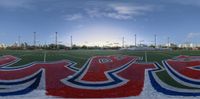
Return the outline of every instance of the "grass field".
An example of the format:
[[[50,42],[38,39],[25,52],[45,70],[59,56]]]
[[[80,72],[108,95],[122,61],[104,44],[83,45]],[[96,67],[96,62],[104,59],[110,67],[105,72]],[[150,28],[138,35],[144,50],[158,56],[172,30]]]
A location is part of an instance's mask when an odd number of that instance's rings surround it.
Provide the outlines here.
[[[79,68],[85,63],[87,59],[93,56],[97,56],[112,55],[127,55],[134,56],[145,57],[145,52],[143,51],[128,51],[110,50],[78,50],[60,51],[50,51],[38,50],[34,51],[26,50],[0,50],[0,56],[5,55],[12,55],[18,57],[22,59],[21,61],[13,65],[14,66],[22,65],[35,61],[44,61],[44,55],[46,52],[46,61],[55,61],[65,59],[67,59],[75,62],[78,63],[77,67]],[[192,56],[200,55],[200,51],[161,51],[147,51],[147,56],[148,62],[157,62],[161,63],[161,61],[167,59],[172,58],[179,55],[194,55]]]

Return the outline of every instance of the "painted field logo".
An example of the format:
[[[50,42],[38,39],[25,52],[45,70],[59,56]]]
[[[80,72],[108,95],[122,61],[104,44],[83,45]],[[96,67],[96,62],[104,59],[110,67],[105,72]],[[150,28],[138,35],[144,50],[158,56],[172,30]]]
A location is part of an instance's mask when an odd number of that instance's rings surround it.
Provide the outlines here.
[[[200,64],[200,57],[198,56],[179,56],[173,59],[170,59],[163,61],[163,64],[164,68],[160,68],[149,73],[150,79],[153,86],[158,92],[161,92],[168,95],[188,96],[199,96],[200,94],[200,68],[199,70]],[[165,78],[163,77],[164,75],[165,77]]]
[[[152,64],[140,64],[136,63],[137,57],[124,56],[122,60],[118,57],[114,56],[108,56],[106,57],[102,56],[98,56],[92,58],[88,60],[81,70],[75,74],[72,78],[67,78],[62,80],[62,81],[68,88],[61,90],[67,92],[67,90],[69,94],[59,93],[63,95],[60,96],[73,97],[99,97],[97,98],[104,97],[121,97],[136,96],[140,94],[142,92],[144,84],[144,79],[145,69],[151,69],[156,67]],[[105,64],[101,62],[102,59],[106,60]],[[75,94],[79,92],[80,94]],[[109,61],[107,60],[105,59],[109,59]]]
[[[47,95],[63,97],[70,98],[110,98],[121,97],[138,96],[143,91],[145,76],[145,71],[149,74],[150,81],[154,89],[158,91],[168,95],[191,96],[200,96],[200,56],[179,56],[175,58],[163,61],[163,67],[156,63],[138,63],[139,58],[131,56],[96,56],[91,58],[83,65],[81,69],[75,67],[76,63],[68,60],[63,60],[55,62],[50,62],[46,63],[42,62],[33,62],[27,65],[11,67],[11,65],[21,60],[19,58],[12,56],[8,55],[0,58],[0,96],[23,95],[38,89],[41,90],[46,90]]]
[[[36,89],[45,89],[48,95],[76,98],[81,97],[94,97],[92,98],[99,97],[97,98],[104,97],[122,97],[135,96],[139,95],[142,91],[144,84],[144,75],[146,69],[151,69],[155,68],[154,64],[139,64],[135,61],[139,58],[137,57],[125,56],[121,57],[117,56],[98,56],[90,58],[80,70],[74,67],[76,63],[66,60],[55,62],[49,63],[35,62],[22,66],[13,67],[9,67],[9,65],[21,60],[17,58],[12,56],[3,56],[0,61],[1,65],[0,74],[0,96],[15,95],[19,95],[28,93]]]
[[[56,90],[64,87],[65,86],[60,80],[73,74],[76,72],[76,68],[73,67],[75,64],[76,63],[66,60],[48,63],[38,62],[34,62],[26,65],[14,67],[9,67],[9,65],[14,63],[20,60],[20,59],[17,58],[12,56],[5,56],[0,59],[1,63],[0,74],[0,96],[20,95],[29,93],[35,89],[46,89],[47,93],[52,90]]]

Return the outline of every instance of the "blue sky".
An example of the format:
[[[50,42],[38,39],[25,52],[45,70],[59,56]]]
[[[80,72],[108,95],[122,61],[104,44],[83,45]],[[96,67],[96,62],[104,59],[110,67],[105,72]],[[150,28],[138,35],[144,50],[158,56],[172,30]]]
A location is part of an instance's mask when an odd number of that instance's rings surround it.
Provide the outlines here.
[[[185,42],[200,43],[199,38],[200,40],[200,12],[200,0],[0,0],[0,42],[8,44],[12,44],[18,41],[18,35],[22,36],[21,37],[21,42],[28,42],[29,44],[33,44],[33,32],[37,32],[37,44],[51,43],[55,43],[55,32],[58,32],[59,43],[70,45],[70,37],[72,34],[74,43],[78,45],[99,45],[99,46],[111,44],[121,44],[122,37],[125,36],[125,44],[128,45],[134,44],[134,34],[137,34],[138,39],[137,42],[144,41],[143,43],[148,44],[153,44],[154,34],[156,34],[158,38],[158,43],[163,44],[167,42],[167,37],[170,37],[170,41],[174,43],[183,43]]]

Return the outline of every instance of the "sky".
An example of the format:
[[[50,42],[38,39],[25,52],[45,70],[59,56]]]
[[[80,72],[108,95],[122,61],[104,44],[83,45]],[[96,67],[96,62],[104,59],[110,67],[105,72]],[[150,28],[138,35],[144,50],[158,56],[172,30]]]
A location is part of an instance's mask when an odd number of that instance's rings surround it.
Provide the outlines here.
[[[154,35],[157,35],[157,44],[163,44],[167,43],[167,38],[170,37],[170,42],[178,44],[187,42],[196,43],[200,43],[200,11],[200,0],[0,0],[0,43],[11,44],[18,41],[19,35],[21,42],[26,42],[31,45],[33,42],[33,32],[36,32],[37,44],[46,44],[55,43],[55,32],[58,32],[58,42],[61,44],[70,45],[70,36],[74,37],[73,38],[73,43],[77,45],[87,45],[91,46],[95,45],[99,46],[108,45],[121,45],[123,36],[125,39],[125,45],[135,45],[134,36],[136,33],[137,37],[137,43],[152,44],[154,43]]]

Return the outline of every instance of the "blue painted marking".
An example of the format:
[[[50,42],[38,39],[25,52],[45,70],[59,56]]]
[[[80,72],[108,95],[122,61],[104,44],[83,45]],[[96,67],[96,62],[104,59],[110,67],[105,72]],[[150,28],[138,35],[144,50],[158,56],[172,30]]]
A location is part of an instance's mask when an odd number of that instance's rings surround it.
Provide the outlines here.
[[[195,67],[190,67],[196,70],[200,70],[200,66],[193,66]]]
[[[36,79],[35,82],[28,87],[22,90],[17,91],[13,92],[0,92],[0,96],[8,96],[17,95],[21,95],[26,94],[33,91],[35,88],[36,90],[39,85],[41,79],[42,73],[44,71],[40,71],[39,73],[32,77],[26,80],[17,82],[12,82],[4,83],[6,82],[2,83],[2,81],[0,85],[12,85],[17,84],[15,85],[20,84],[22,84],[30,81],[34,79]]]
[[[69,62],[72,63],[68,66],[69,68],[75,71],[79,71],[79,69],[75,67],[74,67],[76,63],[71,61]]]
[[[120,68],[116,69],[115,71],[109,72],[108,73],[108,74],[114,81],[106,83],[100,84],[95,84],[97,83],[91,84],[93,83],[87,84],[89,83],[80,82],[76,81],[77,78],[81,76],[81,75],[87,68],[88,67],[91,60],[89,61],[88,61],[83,69],[76,75],[72,78],[68,80],[68,81],[72,83],[80,86],[91,87],[102,87],[109,86],[121,83],[122,82],[124,81],[120,79],[114,75],[113,74],[113,73],[121,70],[125,68],[130,65],[133,61],[131,61],[127,64],[126,64]]]
[[[181,96],[200,96],[200,93],[185,92],[178,92],[170,90],[167,89],[162,87],[155,79],[153,76],[153,72],[160,70],[161,70],[161,68],[156,62],[156,66],[159,68],[154,70],[148,71],[148,72],[151,83],[151,84],[156,91],[161,92],[164,94],[168,95]]]
[[[190,84],[200,85],[200,82],[190,80],[185,78],[181,76],[180,76],[171,69],[170,70],[168,63],[167,65],[166,61],[164,61],[165,68],[166,66],[168,70],[175,76],[181,80],[185,82],[192,83]],[[199,79],[199,81],[200,81],[200,80]]]

